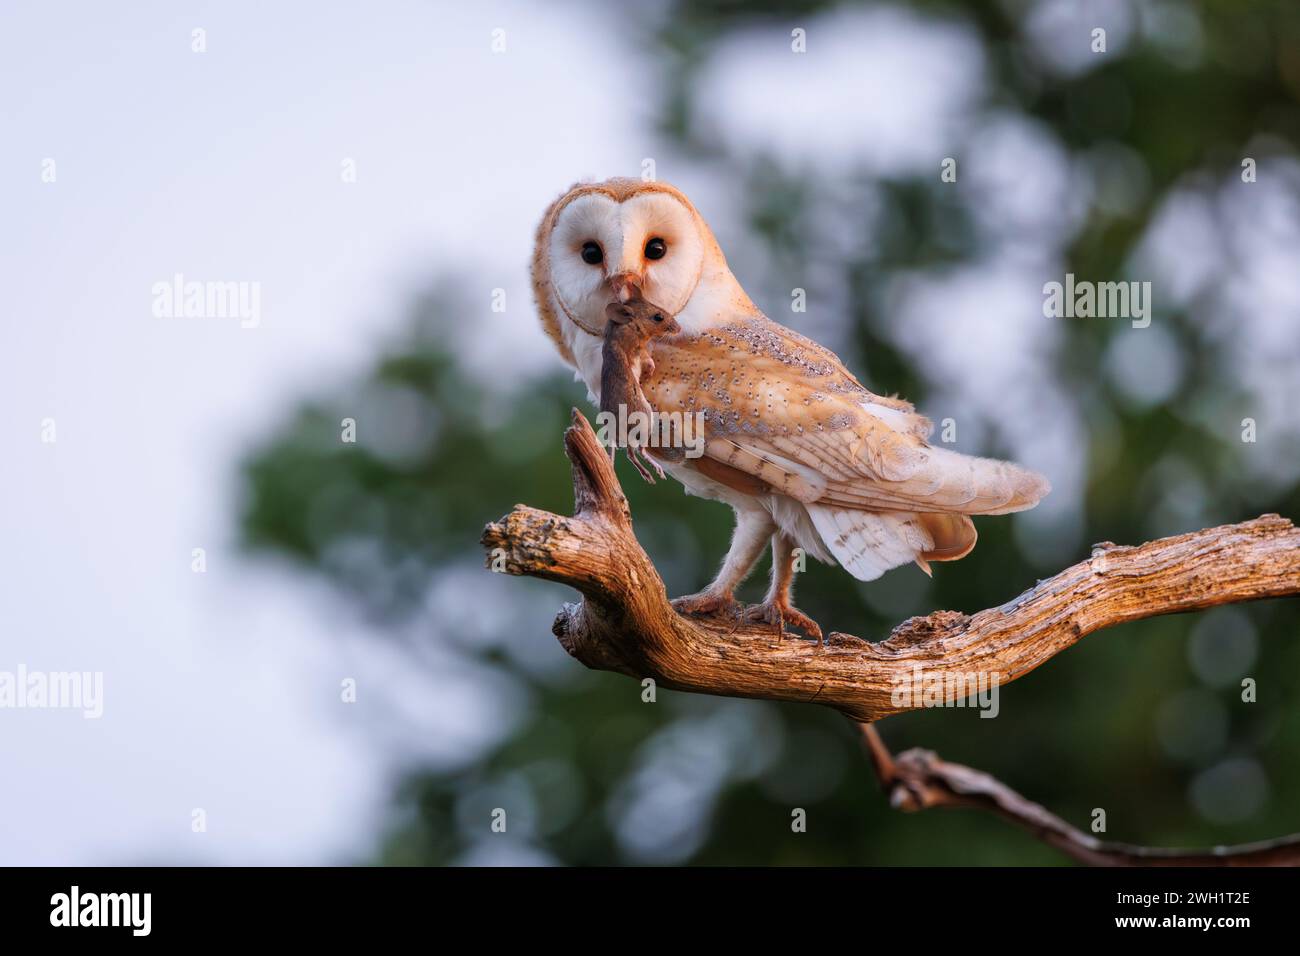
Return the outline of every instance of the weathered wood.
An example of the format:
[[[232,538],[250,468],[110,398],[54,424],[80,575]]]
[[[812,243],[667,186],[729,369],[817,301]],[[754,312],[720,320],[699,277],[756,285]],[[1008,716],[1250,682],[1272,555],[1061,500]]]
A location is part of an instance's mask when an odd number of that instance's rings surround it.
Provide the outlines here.
[[[1042,582],[1002,606],[972,615],[943,610],[902,622],[884,641],[875,644],[849,634],[831,633],[824,647],[808,640],[779,639],[770,628],[725,620],[687,618],[673,611],[660,576],[633,534],[630,511],[609,459],[584,416],[576,410],[564,438],[575,484],[575,514],[568,518],[522,505],[484,530],[482,542],[508,573],[546,578],[577,588],[585,600],[562,608],[552,627],[567,652],[589,667],[653,679],[664,687],[715,695],[811,702],[834,708],[859,721],[872,721],[917,707],[918,700],[900,700],[895,689],[912,682],[919,666],[927,681],[982,676],[1003,685],[1027,673],[1091,633],[1123,622],[1226,604],[1300,593],[1300,530],[1276,514],[1136,545],[1096,544],[1089,558]]]

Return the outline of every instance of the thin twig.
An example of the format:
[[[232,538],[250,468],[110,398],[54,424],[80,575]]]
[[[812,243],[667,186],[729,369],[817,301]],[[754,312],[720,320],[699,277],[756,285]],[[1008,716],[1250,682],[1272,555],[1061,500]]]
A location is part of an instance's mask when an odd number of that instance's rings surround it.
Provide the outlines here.
[[[917,748],[893,756],[876,729],[869,723],[855,721],[861,732],[868,757],[892,807],[909,812],[938,807],[966,807],[991,812],[1029,832],[1033,836],[1078,861],[1093,866],[1300,866],[1300,833],[1255,843],[1199,849],[1164,849],[1100,840],[1074,827],[986,773],[943,760],[934,752]]]

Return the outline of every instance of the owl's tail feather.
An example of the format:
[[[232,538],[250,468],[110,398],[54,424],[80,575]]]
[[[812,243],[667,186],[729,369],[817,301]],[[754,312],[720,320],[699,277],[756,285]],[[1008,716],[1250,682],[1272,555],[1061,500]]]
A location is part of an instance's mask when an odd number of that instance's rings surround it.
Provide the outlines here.
[[[1005,514],[1031,508],[1051,490],[1046,477],[1011,462],[965,455],[944,449],[926,446],[914,450],[914,457],[905,464],[897,460],[877,478],[871,481],[839,480],[829,482],[822,500],[826,505],[880,511],[921,511],[937,513],[951,512],[961,514]]]
[[[807,505],[807,510],[821,539],[839,563],[859,580],[870,581],[878,578],[891,568],[915,562],[929,575],[929,562],[956,560],[967,555],[976,543],[977,533],[969,516],[953,514],[891,512],[882,513]]]

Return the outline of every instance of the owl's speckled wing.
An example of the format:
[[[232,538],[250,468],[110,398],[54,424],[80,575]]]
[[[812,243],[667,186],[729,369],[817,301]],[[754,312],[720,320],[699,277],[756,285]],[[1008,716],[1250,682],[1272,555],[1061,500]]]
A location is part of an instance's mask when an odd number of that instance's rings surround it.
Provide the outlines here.
[[[862,386],[831,351],[758,314],[715,326],[701,335],[664,338],[653,343],[655,373],[642,387],[657,413],[703,414],[706,457],[693,463],[700,471],[723,484],[750,494],[780,492],[804,503],[838,558],[845,560],[834,540],[871,524],[851,513],[895,514],[920,526],[911,542],[932,561],[960,557],[970,550],[975,536],[967,515],[1008,513],[1031,507],[1049,490],[1043,477],[1007,462],[970,457],[928,445],[931,423],[902,400],[875,395]],[[913,529],[867,529],[869,537],[879,531],[883,540],[906,539]],[[879,541],[865,541],[862,548],[879,550]]]

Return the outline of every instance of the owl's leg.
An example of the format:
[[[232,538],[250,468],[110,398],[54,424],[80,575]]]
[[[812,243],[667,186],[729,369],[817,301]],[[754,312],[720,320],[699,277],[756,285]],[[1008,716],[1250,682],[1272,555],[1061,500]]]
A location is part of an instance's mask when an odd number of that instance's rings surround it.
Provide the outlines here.
[[[772,579],[769,591],[763,603],[749,609],[746,613],[747,621],[773,624],[779,636],[783,636],[786,621],[802,630],[822,643],[823,637],[821,627],[805,614],[791,604],[795,560],[794,555],[795,545],[793,540],[778,530],[772,536]]]
[[[672,605],[679,613],[688,614],[739,613],[740,606],[734,597],[734,590],[749,573],[776,527],[768,511],[758,507],[737,510],[737,523],[729,551],[717,578],[701,592],[673,600]]]

